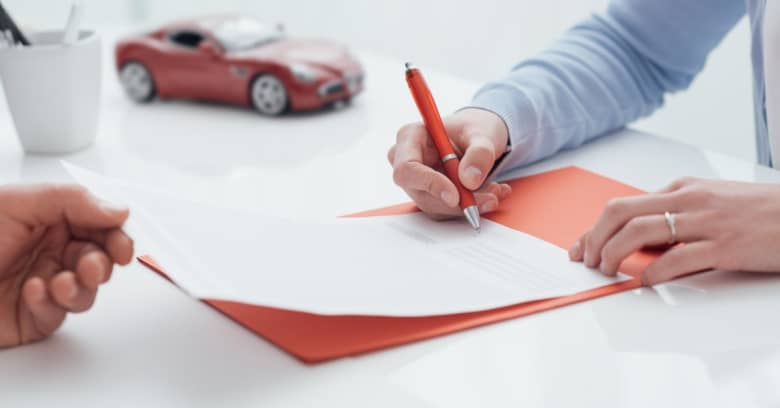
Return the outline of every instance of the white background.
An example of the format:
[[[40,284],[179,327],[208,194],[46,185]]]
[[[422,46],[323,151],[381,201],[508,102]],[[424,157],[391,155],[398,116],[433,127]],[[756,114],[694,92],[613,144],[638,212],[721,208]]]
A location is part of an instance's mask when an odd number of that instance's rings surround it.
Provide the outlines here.
[[[114,275],[91,312],[72,317],[50,341],[0,352],[0,407],[172,406],[321,407],[474,407],[589,406],[600,407],[780,407],[780,326],[776,325],[780,301],[780,276],[715,272],[691,277],[656,290],[643,289],[350,359],[309,367],[188,297],[136,263]],[[243,110],[188,103],[160,103],[142,107],[128,101],[111,77],[106,75],[100,139],[94,147],[67,159],[103,174],[225,206],[260,209],[273,214],[342,214],[404,200],[404,194],[390,183],[390,167],[375,158],[385,153],[397,123],[417,115],[405,89],[379,80],[396,76],[400,58],[384,58],[363,52],[370,89],[348,109],[300,120],[265,120]],[[437,72],[443,70],[481,82],[504,71],[518,58],[545,46],[560,31],[601,3],[582,1],[513,2],[516,13],[460,11],[438,19],[438,29],[419,29],[425,40],[413,41],[413,28],[425,26],[398,6],[320,4],[291,1],[253,4],[254,11],[274,10],[268,21],[284,21],[291,32],[314,33],[347,41],[357,48],[409,58],[438,69],[428,72],[429,81],[440,84],[441,107],[452,111],[475,85]],[[710,67],[691,92],[673,100],[660,116],[640,126],[735,153],[751,154],[747,31],[744,25],[714,55]],[[573,164],[647,190],[654,190],[682,175],[779,183],[778,174],[719,154],[625,131],[522,171],[534,172]],[[134,19],[158,22],[180,15],[238,7],[239,3],[159,0],[146,4],[96,0],[89,2],[88,22],[108,33],[125,29]],[[66,176],[56,158],[23,155],[13,135],[9,115],[0,101],[0,180],[62,180]],[[62,26],[70,0],[1,0],[31,27]],[[514,55],[499,51],[511,46]]]
[[[139,23],[150,26],[178,18],[213,12],[243,12],[254,15],[268,22],[283,22],[290,33],[321,36],[340,40],[360,49],[368,49],[392,57],[406,59],[469,79],[483,82],[501,75],[515,63],[545,47],[572,24],[603,8],[607,2],[603,0],[566,1],[562,0],[485,0],[479,1],[447,0],[422,1],[416,0],[372,1],[344,0],[295,0],[273,1],[241,0],[84,0],[87,7],[86,24],[98,27]],[[753,132],[749,55],[749,36],[747,20],[743,19],[711,56],[707,67],[687,92],[669,97],[666,106],[650,118],[636,123],[636,128],[751,160],[755,159]],[[7,0],[2,3],[23,23],[33,28],[49,28],[63,26],[71,2],[64,0]]]

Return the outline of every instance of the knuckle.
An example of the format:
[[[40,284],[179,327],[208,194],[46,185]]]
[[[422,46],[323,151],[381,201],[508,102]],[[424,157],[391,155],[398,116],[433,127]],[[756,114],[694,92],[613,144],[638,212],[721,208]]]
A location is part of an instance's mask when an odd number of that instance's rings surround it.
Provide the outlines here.
[[[701,206],[706,208],[710,208],[716,202],[717,198],[714,192],[708,189],[702,189],[698,194],[697,203]]]
[[[684,188],[675,193],[675,199],[682,204],[690,204],[695,201],[696,197],[696,193],[693,189],[689,188]]]
[[[740,269],[740,262],[739,257],[733,256],[734,252],[729,249],[733,247],[731,237],[723,239],[719,239],[711,242],[711,245],[701,250],[701,255],[707,259],[712,268],[723,270],[736,270]]]
[[[482,131],[479,126],[476,126],[472,121],[466,121],[461,123],[460,127],[460,131],[466,135],[471,138],[477,138],[481,136]]]
[[[464,123],[460,130],[463,134],[465,139],[469,141],[482,141],[487,140],[484,128],[472,122]]]
[[[642,218],[634,218],[629,221],[625,226],[626,234],[630,237],[640,236],[645,235],[649,232],[651,227],[650,223],[646,219]]]
[[[678,188],[681,188],[695,184],[700,180],[694,177],[686,176],[687,177],[682,177],[676,180],[672,183],[672,186],[674,186]]]
[[[625,204],[624,200],[620,198],[616,198],[610,200],[607,204],[604,211],[604,215],[608,218],[617,218],[623,213],[623,209]]]
[[[663,189],[667,192],[675,192],[686,187],[696,183],[697,179],[693,177],[682,177],[675,180],[670,183]]]
[[[702,187],[697,188],[697,199],[699,203],[705,206],[709,207],[716,199],[716,193],[712,189],[705,185],[700,186]]]
[[[418,163],[408,162],[403,162],[394,167],[393,175],[393,179],[396,184],[403,188],[411,188],[417,190],[421,189],[430,192],[433,187],[434,189],[436,182],[436,174],[433,170],[429,171],[421,171],[422,166],[417,166]]]
[[[614,264],[614,247],[611,245],[607,244],[601,251],[601,259],[604,264],[610,266]]]
[[[420,123],[407,123],[400,128],[397,132],[396,137],[396,142],[399,143],[403,141],[414,137],[419,131],[422,126]]]
[[[723,254],[729,252],[722,249],[720,245],[714,244],[702,249],[701,255],[707,260],[709,265],[714,268],[728,269],[732,265],[727,265],[725,262],[726,259],[733,260],[733,257],[725,258]]]
[[[410,165],[407,161],[407,163],[402,163],[394,167],[393,174],[393,179],[395,184],[399,186],[404,187],[404,185],[408,183],[409,176],[410,170],[411,172]]]
[[[715,199],[715,195],[713,191],[701,185],[693,184],[680,191],[679,195],[682,202],[685,204],[693,206],[709,206]]]
[[[422,176],[421,185],[424,191],[432,193],[436,185],[435,180],[436,173],[431,172],[425,172]]]

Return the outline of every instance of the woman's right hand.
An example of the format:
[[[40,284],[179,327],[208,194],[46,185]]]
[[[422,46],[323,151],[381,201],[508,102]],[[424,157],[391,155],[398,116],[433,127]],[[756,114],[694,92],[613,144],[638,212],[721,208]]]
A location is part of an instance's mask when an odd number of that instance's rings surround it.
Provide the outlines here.
[[[499,202],[511,193],[511,187],[507,184],[491,183],[483,185],[496,160],[505,152],[508,139],[508,133],[505,123],[498,115],[485,110],[469,108],[460,111],[442,120],[456,152],[460,158],[459,174],[460,180],[464,187],[475,192],[475,197],[481,214],[494,211],[498,208]],[[447,218],[463,214],[458,205],[459,199],[458,192],[454,184],[444,175],[440,157],[423,123],[412,123],[404,126],[397,132],[396,144],[388,151],[388,159],[394,170],[393,174],[394,182],[405,191],[423,212],[435,218]]]

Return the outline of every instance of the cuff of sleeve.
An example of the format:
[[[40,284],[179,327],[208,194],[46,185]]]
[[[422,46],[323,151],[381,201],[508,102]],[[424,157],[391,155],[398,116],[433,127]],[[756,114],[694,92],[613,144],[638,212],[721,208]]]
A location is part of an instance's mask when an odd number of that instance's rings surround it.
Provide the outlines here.
[[[529,154],[529,149],[524,147],[532,136],[537,126],[537,117],[535,109],[530,99],[523,93],[515,89],[508,89],[489,85],[478,92],[470,104],[462,109],[472,108],[481,109],[497,114],[503,120],[507,128],[511,150],[493,170],[488,178],[488,182],[500,177],[501,173],[518,167],[532,160]]]

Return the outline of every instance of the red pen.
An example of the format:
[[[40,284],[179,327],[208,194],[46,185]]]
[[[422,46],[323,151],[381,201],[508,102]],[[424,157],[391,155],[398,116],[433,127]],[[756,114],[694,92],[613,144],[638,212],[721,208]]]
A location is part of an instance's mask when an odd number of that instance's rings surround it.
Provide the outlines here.
[[[437,106],[421,72],[410,63],[406,63],[406,79],[410,90],[423,119],[425,126],[435,145],[441,159],[446,176],[454,183],[458,190],[460,198],[459,205],[468,221],[476,231],[480,232],[480,217],[478,208],[472,192],[461,184],[458,172],[459,164],[459,159],[452,146],[441,119]]]

